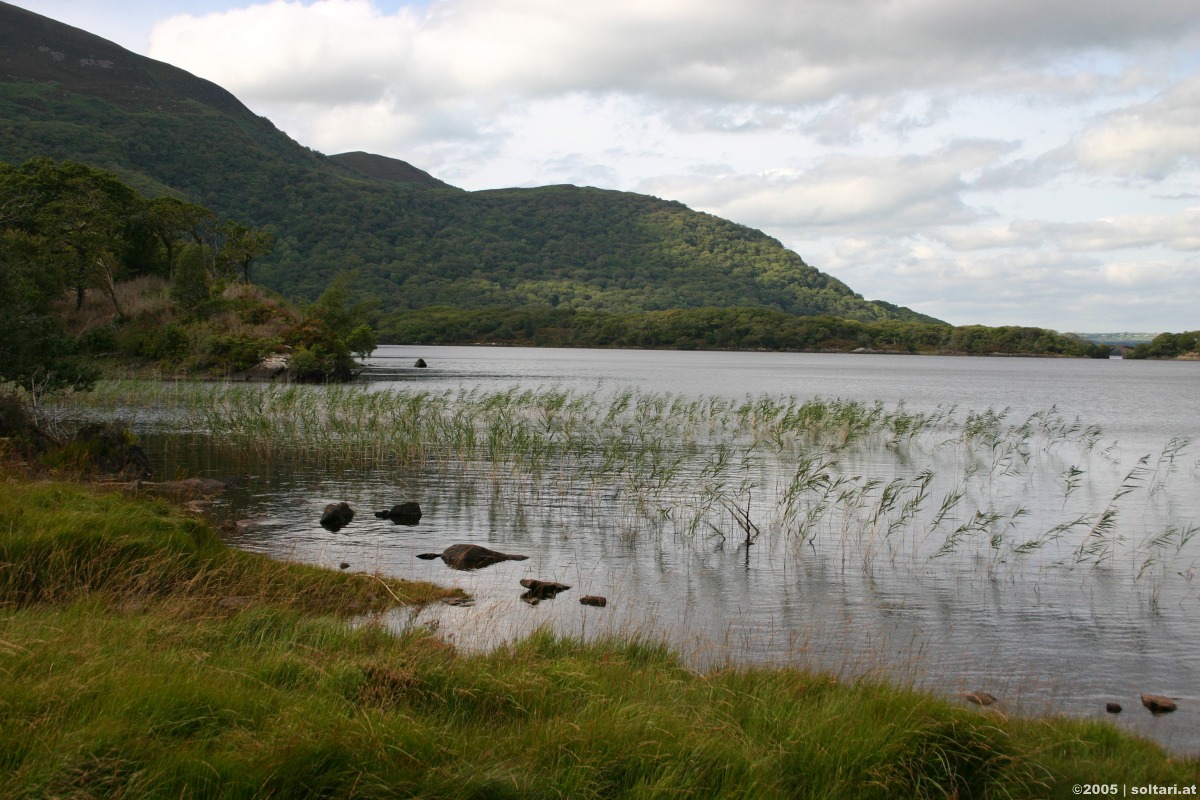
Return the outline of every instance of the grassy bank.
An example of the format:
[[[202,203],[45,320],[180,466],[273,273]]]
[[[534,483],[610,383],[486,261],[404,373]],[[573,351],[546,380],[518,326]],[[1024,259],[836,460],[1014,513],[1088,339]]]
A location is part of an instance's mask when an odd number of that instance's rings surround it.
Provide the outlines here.
[[[463,655],[419,625],[398,631],[377,623],[348,625],[346,613],[434,599],[438,588],[285,564],[224,548],[207,527],[161,504],[69,484],[0,484],[0,794],[6,797],[704,797],[1067,796],[1075,783],[1192,784],[1200,778],[1200,762],[1181,760],[1104,724],[1061,720],[1013,720],[874,681],[849,683],[793,669],[736,669],[700,674],[685,669],[667,648],[638,639],[575,642],[544,633],[483,655]]]

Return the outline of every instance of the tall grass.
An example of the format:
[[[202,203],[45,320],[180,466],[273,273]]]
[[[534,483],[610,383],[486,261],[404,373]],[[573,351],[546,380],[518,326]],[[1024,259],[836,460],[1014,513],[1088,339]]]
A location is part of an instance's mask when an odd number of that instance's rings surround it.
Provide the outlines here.
[[[1102,430],[1052,408],[1015,420],[1007,409],[910,411],[904,405],[768,396],[731,399],[623,391],[580,393],[554,387],[510,390],[370,391],[360,387],[274,386],[131,382],[104,384],[87,403],[118,413],[155,414],[141,423],[193,434],[195,446],[235,449],[247,466],[294,462],[325,470],[417,470],[492,488],[492,495],[524,508],[564,497],[589,520],[618,520],[624,536],[675,536],[701,544],[711,539],[754,545],[763,537],[838,558],[846,568],[872,569],[878,562],[942,563],[953,556],[1013,573],[1023,564],[1108,570],[1129,568],[1134,580],[1152,579],[1194,557],[1190,524],[1172,518],[1166,485],[1176,475],[1190,442],[1172,439],[1155,462],[1149,454],[1125,473],[1110,479],[1116,460],[1101,446]],[[1126,537],[1124,523],[1134,513],[1161,526],[1162,532]]]
[[[307,566],[281,562],[226,547],[206,523],[183,515],[163,502],[133,502],[113,492],[98,492],[68,483],[23,484],[8,482],[0,484],[0,606],[13,607],[69,602],[86,597],[105,597],[123,602],[180,599],[222,607],[256,604],[347,614],[382,609],[401,603],[430,602],[447,592],[430,584],[399,581],[358,573],[329,573]]]

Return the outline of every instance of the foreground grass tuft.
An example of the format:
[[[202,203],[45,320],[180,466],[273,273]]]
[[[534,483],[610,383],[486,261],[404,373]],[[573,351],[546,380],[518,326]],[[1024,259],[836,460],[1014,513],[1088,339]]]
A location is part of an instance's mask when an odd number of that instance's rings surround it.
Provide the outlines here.
[[[1104,725],[1056,720],[1009,720],[878,682],[843,683],[829,676],[788,669],[732,669],[697,675],[658,642],[622,637],[581,643],[543,632],[485,654],[464,655],[420,627],[393,631],[380,622],[349,625],[343,614],[391,593],[412,601],[436,597],[437,588],[390,582],[382,593],[378,579],[300,567],[226,549],[208,528],[163,505],[61,485],[0,485],[0,797],[290,798],[313,797],[577,798],[1014,797],[1068,796],[1073,783],[1102,781],[1188,785],[1197,782],[1200,766]],[[231,595],[255,600],[232,609],[215,601]]]
[[[181,514],[174,506],[162,501],[132,500],[114,492],[91,491],[74,483],[0,483],[0,604],[20,607],[42,603],[67,603],[83,597],[101,596],[122,605],[146,600],[187,599],[193,606],[211,603],[225,608],[262,603],[305,611],[358,614],[403,603],[426,603],[449,593],[430,584],[386,580],[360,573],[337,573],[302,565],[285,563],[226,547],[207,523]]]

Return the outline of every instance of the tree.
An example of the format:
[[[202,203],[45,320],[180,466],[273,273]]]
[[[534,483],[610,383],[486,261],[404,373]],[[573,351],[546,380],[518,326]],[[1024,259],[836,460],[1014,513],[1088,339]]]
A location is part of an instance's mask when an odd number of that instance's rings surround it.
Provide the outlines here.
[[[244,283],[250,283],[250,265],[254,259],[269,254],[273,237],[269,231],[253,229],[244,224],[230,220],[222,226],[221,231],[225,238],[224,244],[221,250],[221,260],[242,272]]]
[[[202,245],[208,237],[206,231],[212,227],[216,219],[215,214],[207,208],[170,196],[153,198],[146,205],[144,211],[145,224],[158,239],[165,251],[168,265],[168,278],[172,277],[177,253],[188,236],[194,244]]]
[[[307,312],[306,319],[292,332],[291,343],[295,349],[288,368],[300,380],[346,380],[353,376],[356,365],[351,353],[364,357],[374,350],[376,340],[374,331],[366,321],[366,309],[363,303],[348,305],[349,287],[354,275],[340,272]]]
[[[181,249],[170,291],[172,300],[187,314],[192,314],[211,298],[207,265],[209,260],[205,246],[194,243],[188,243]]]
[[[41,241],[41,259],[57,267],[76,292],[76,306],[81,308],[86,289],[96,285],[106,291],[118,315],[122,313],[115,292],[115,284],[124,271],[124,258],[133,240],[135,225],[144,205],[141,196],[110,173],[70,161],[59,164],[48,158],[36,158],[13,170],[7,170],[0,181],[5,197],[0,206],[4,209],[8,228]]]
[[[20,259],[14,259],[11,244],[0,237],[0,297],[6,298],[0,305],[0,383],[13,383],[23,387],[35,403],[41,395],[67,388],[87,389],[93,385],[97,375],[95,370],[80,363],[75,357],[75,344],[47,310],[47,299]]]

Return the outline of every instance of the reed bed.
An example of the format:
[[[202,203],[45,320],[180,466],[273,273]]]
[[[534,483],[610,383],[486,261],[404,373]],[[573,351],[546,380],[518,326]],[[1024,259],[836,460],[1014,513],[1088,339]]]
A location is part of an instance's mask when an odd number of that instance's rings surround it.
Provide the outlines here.
[[[1006,409],[913,411],[905,407],[832,399],[761,396],[738,400],[621,390],[584,393],[553,387],[502,390],[372,391],[364,388],[111,381],[63,412],[123,414],[145,427],[178,431],[197,446],[235,449],[249,470],[282,462],[303,463],[316,470],[423,472],[476,487],[487,486],[494,501],[525,509],[547,504],[596,526],[598,534],[677,537],[703,547],[715,541],[786,548],[838,558],[844,569],[870,570],[883,561],[918,568],[947,563],[1011,576],[1048,569],[1122,570],[1134,585],[1151,586],[1167,573],[1192,567],[1198,525],[1175,517],[1171,486],[1193,478],[1187,467],[1188,440],[1176,439],[1128,467],[1099,428],[1051,408],[1017,420]]]

